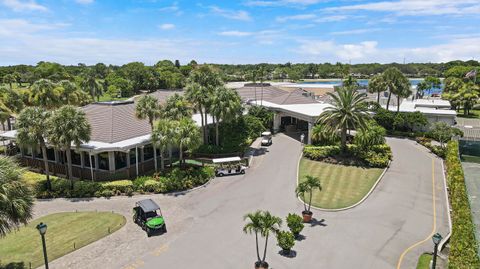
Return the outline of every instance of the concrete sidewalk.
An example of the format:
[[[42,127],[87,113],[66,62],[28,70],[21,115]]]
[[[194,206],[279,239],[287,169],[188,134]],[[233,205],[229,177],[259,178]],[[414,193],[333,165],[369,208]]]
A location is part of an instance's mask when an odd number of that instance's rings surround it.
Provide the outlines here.
[[[464,171],[466,188],[467,188],[470,205],[474,223],[475,223],[476,227],[476,233],[477,243],[480,239],[480,164],[467,162],[462,162],[462,166]],[[478,248],[480,254],[480,244]]]

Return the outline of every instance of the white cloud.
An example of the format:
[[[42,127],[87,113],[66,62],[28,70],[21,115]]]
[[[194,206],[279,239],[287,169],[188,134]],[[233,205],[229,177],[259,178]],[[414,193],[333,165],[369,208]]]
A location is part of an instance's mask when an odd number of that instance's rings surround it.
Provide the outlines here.
[[[472,55],[480,55],[480,37],[474,37],[472,38],[454,39],[446,43],[422,47],[402,48],[381,48],[377,41],[365,41],[357,43],[353,43],[339,44],[333,41],[317,40],[301,40],[299,47],[295,50],[298,54],[306,56],[311,61],[327,62],[346,61],[352,60],[352,62],[365,63],[379,62],[381,63],[398,62],[402,61],[403,57],[412,62],[445,62],[455,60],[468,60],[472,58]]]
[[[182,12],[179,6],[178,7],[178,2],[174,2],[174,3],[168,6],[163,7],[159,9],[160,12],[173,13],[178,16],[179,15],[183,14],[183,10]]]
[[[67,27],[70,24],[60,23],[52,23],[48,24],[36,23],[32,23],[26,20],[22,19],[0,19],[0,37],[3,36],[7,37],[12,36],[13,39],[15,35],[21,36],[27,34],[36,33],[41,31],[45,31],[58,29]]]
[[[380,31],[383,29],[379,28],[364,28],[362,29],[356,29],[341,31],[331,32],[328,34],[335,35],[351,35],[367,33]]]
[[[235,30],[231,31],[224,31],[217,34],[223,36],[240,37],[250,36],[254,33],[252,32],[250,32],[238,31]]]
[[[28,11],[45,11],[49,10],[46,7],[39,4],[34,0],[28,0],[24,1],[18,0],[2,0],[0,3],[9,8],[17,12]]]
[[[295,20],[308,20],[316,18],[316,15],[312,14],[297,14],[299,15],[284,16],[280,16],[276,18],[276,21],[281,22],[285,22]]]
[[[94,0],[75,0],[77,3],[82,4],[90,4],[94,2]]]
[[[245,21],[251,21],[252,19],[249,14],[248,12],[241,10],[229,10],[220,8],[216,6],[210,6],[209,8],[212,13],[229,19]]]
[[[174,24],[166,23],[167,24],[162,24],[158,26],[160,29],[165,30],[171,30],[175,28],[175,25]]]
[[[320,3],[321,2],[327,2],[324,0],[269,0],[249,0],[245,2],[245,5],[250,6],[266,7],[279,6],[295,6],[297,5],[306,6]]]
[[[477,0],[458,0],[454,1],[448,0],[400,0],[398,1],[391,1],[375,2],[363,4],[351,5],[326,8],[323,10],[328,11],[366,11],[389,12],[399,15],[405,16],[406,15],[454,15],[477,14],[480,12],[480,5]]]
[[[320,23],[327,22],[336,22],[344,20],[348,18],[348,16],[344,15],[333,15],[331,16],[322,16],[314,20],[314,22]]]

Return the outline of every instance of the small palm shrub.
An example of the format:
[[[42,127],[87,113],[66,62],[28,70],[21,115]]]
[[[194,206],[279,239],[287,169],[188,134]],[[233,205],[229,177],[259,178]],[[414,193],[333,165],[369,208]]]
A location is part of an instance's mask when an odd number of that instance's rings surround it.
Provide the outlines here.
[[[277,244],[283,251],[288,252],[292,249],[295,244],[295,239],[293,233],[289,231],[279,231],[277,234]]]
[[[290,230],[295,237],[298,236],[303,229],[304,228],[303,219],[302,217],[296,214],[289,213],[286,219],[287,225]]]

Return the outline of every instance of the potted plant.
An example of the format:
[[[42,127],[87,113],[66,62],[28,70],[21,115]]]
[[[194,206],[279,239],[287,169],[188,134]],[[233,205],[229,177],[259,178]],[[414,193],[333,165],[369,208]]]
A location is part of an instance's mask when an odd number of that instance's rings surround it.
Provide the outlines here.
[[[312,222],[311,221],[313,213],[310,211],[313,193],[313,190],[318,189],[321,191],[322,189],[319,178],[313,176],[307,175],[305,181],[298,184],[297,188],[295,190],[296,194],[301,198],[304,204],[304,211],[302,212],[303,220],[306,223]],[[308,203],[306,203],[306,198],[305,196],[307,192],[309,195]]]
[[[282,249],[283,255],[289,255],[291,251],[291,250],[295,244],[294,234],[289,231],[279,231],[277,234],[277,245]]]
[[[302,222],[303,220],[301,216],[295,214],[289,213],[286,219],[287,225],[294,236],[297,239],[300,233],[303,229],[304,228],[304,224]]]
[[[277,233],[282,223],[282,219],[278,217],[271,215],[271,213],[267,211],[261,211],[259,210],[253,213],[250,213],[244,216],[244,220],[250,221],[243,227],[243,231],[250,234],[255,233],[256,244],[257,260],[254,265],[255,265],[255,269],[269,269],[269,264],[265,261],[268,242],[268,239],[271,232]],[[259,235],[266,238],[265,239],[263,258],[260,258],[259,246],[258,237]]]

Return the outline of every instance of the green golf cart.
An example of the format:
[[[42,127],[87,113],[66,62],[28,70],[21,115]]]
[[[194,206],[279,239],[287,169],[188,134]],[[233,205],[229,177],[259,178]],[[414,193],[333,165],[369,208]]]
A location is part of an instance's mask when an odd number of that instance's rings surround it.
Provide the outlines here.
[[[165,222],[160,208],[152,199],[146,199],[136,202],[136,205],[133,209],[133,221],[141,227],[146,231],[148,237],[157,232],[166,233],[167,231]]]

